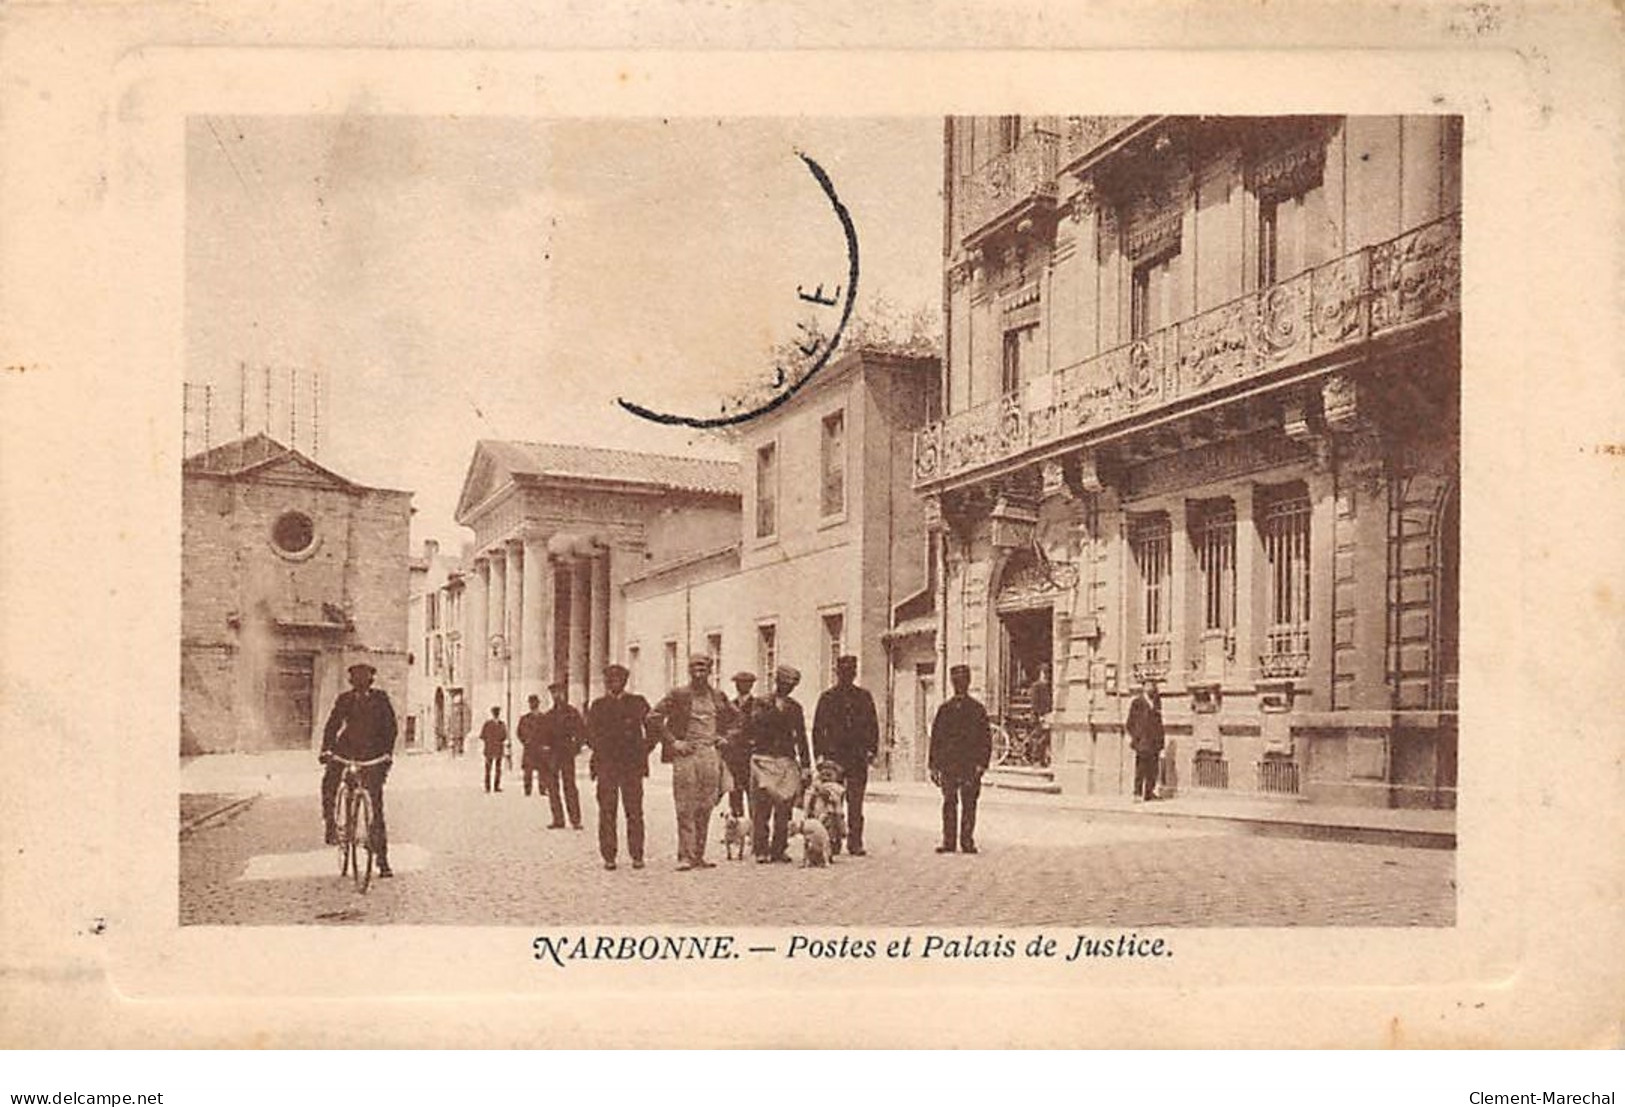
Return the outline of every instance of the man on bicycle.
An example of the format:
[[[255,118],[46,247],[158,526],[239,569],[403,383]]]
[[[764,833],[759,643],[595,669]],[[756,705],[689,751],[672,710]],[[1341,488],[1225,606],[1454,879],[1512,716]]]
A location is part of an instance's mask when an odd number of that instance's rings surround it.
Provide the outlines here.
[[[371,687],[377,670],[365,662],[350,665],[348,672],[351,688],[338,696],[325,727],[319,761],[326,766],[321,786],[322,805],[327,845],[338,844],[338,834],[334,819],[335,798],[345,769],[339,758],[350,761],[369,761],[392,756],[397,734],[396,718],[386,692]],[[373,804],[374,851],[381,879],[393,876],[388,861],[383,788],[391,763],[387,760],[358,769]]]

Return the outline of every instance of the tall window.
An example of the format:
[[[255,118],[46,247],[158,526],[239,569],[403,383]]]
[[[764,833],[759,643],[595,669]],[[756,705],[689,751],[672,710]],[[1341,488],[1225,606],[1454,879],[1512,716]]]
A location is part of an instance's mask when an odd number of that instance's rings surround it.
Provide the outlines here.
[[[712,632],[707,634],[707,653],[711,660],[714,673],[720,674],[722,670],[722,634],[718,632]]]
[[[1233,503],[1226,499],[1206,502],[1198,506],[1193,519],[1192,538],[1201,584],[1203,631],[1229,631],[1234,628],[1236,597],[1235,556],[1236,546],[1236,521]]]
[[[776,444],[770,442],[758,448],[756,456],[756,537],[770,537],[776,533],[777,469],[776,462]]]
[[[639,645],[630,645],[627,651],[627,666],[629,675],[627,691],[636,691],[640,682],[640,657],[641,651]]]
[[[1021,131],[1021,116],[1004,116],[999,118],[999,149],[1000,153],[1014,150],[1019,142]]]
[[[1300,190],[1284,195],[1261,195],[1259,201],[1258,285],[1262,288],[1294,276],[1327,260],[1328,247],[1331,239],[1324,193],[1319,176],[1304,182]]]
[[[845,509],[845,443],[844,412],[837,411],[822,419],[821,444],[821,515],[826,516],[840,515]]]
[[[1171,654],[1172,613],[1170,601],[1171,543],[1170,523],[1166,514],[1159,513],[1137,521],[1131,533],[1131,546],[1140,581],[1140,661],[1136,668],[1136,677],[1162,678],[1167,675]]]
[[[1021,362],[1022,330],[1005,331],[1003,338],[1003,347],[1001,371],[1001,394],[1009,395],[1018,391],[1021,383]]]
[[[826,662],[825,683],[833,684],[835,680],[836,661],[844,653],[844,615],[839,612],[823,615],[822,621],[823,625],[824,651]]]
[[[778,661],[776,634],[776,624],[761,624],[758,628],[758,662],[762,683],[771,687]]]
[[[678,643],[674,640],[669,640],[664,643],[664,665],[665,687],[669,689],[678,686]]]
[[[1139,340],[1174,322],[1175,308],[1174,300],[1175,290],[1174,267],[1179,251],[1171,250],[1137,264],[1133,272],[1133,284],[1131,298],[1131,339]]]
[[[1267,501],[1261,515],[1260,524],[1269,574],[1269,623],[1264,654],[1265,676],[1296,676],[1307,671],[1309,656],[1310,546],[1310,501],[1301,485],[1289,486]]]

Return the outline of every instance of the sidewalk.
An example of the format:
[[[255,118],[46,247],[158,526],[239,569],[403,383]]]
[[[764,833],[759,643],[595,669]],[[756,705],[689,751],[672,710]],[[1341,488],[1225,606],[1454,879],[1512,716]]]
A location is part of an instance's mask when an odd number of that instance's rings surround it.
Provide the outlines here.
[[[1251,834],[1454,850],[1456,843],[1454,810],[1420,810],[1316,805],[1297,801],[1279,801],[1241,796],[1185,795],[1138,805],[1127,795],[1043,794],[984,786],[980,802],[983,806],[1024,808],[1075,813],[1085,819],[1140,821],[1173,828],[1199,821],[1220,824]],[[940,805],[940,791],[927,782],[871,780],[866,794],[872,802]]]

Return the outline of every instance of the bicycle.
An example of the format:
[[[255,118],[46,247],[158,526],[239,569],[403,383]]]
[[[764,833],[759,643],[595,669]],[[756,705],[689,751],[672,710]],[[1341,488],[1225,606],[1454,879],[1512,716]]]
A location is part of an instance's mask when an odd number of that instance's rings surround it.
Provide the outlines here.
[[[359,892],[364,893],[369,889],[375,865],[375,832],[372,799],[362,780],[361,769],[391,761],[393,756],[388,754],[364,761],[356,761],[335,755],[330,758],[344,766],[339,795],[335,799],[335,804],[342,804],[338,818],[340,875],[352,877]]]
[[[1045,728],[1035,723],[1013,719],[1002,722],[994,722],[991,727],[992,733],[991,763],[995,765],[1021,765],[1046,766],[1049,761],[1048,737]]]

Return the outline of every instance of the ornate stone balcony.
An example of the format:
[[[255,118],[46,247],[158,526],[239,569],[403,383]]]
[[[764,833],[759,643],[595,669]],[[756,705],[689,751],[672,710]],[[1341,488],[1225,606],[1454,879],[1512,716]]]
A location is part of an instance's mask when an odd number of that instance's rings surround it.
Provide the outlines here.
[[[1056,195],[1056,177],[1059,165],[1060,136],[1042,131],[1032,131],[1023,135],[1014,149],[980,166],[956,192],[958,208],[957,229],[962,241],[1033,202],[1053,202]]]
[[[1073,440],[1079,442],[1157,410],[1251,379],[1304,364],[1420,323],[1460,313],[1460,216],[1455,212],[1379,244],[1342,257],[1031,382],[1023,391],[961,411],[914,434],[913,485],[923,491]]]

